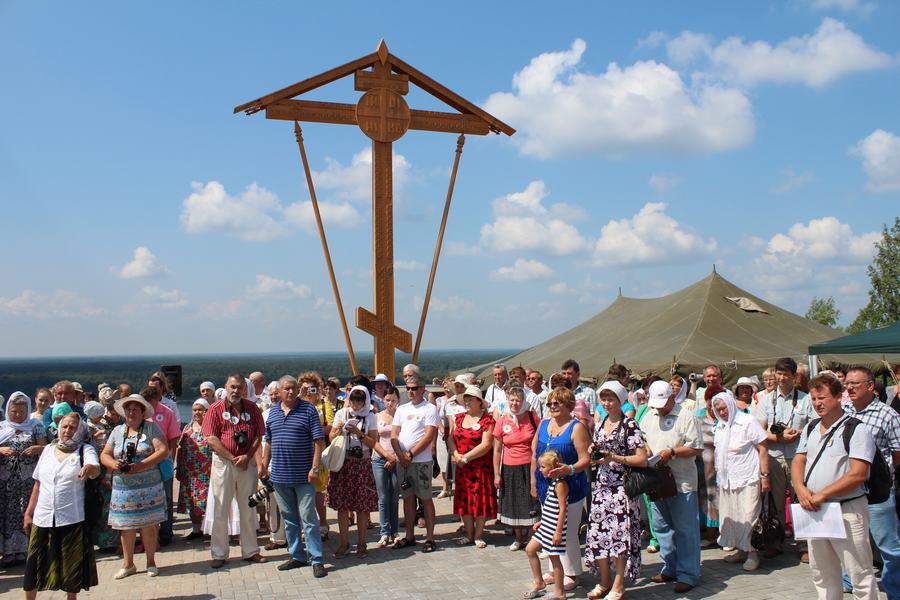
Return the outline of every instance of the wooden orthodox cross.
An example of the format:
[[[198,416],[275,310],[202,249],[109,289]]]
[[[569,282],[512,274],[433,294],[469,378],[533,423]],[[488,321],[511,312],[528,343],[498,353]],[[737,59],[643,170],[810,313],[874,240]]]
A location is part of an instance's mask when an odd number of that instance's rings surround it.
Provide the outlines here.
[[[456,156],[461,152],[462,134],[486,135],[491,132],[513,135],[515,130],[393,55],[382,39],[375,52],[237,107],[233,111],[251,114],[264,110],[268,119],[356,125],[372,140],[373,312],[359,306],[356,311],[356,326],[375,338],[375,371],[395,377],[394,348],[407,352],[412,350],[411,334],[394,324],[394,311],[392,143],[402,137],[409,129],[461,134]],[[356,105],[291,99],[351,74],[354,75],[355,90],[364,92]],[[408,93],[411,82],[459,112],[453,113],[410,109],[403,96]],[[320,232],[342,321],[343,313],[320,220]],[[344,323],[348,349],[355,372],[355,360]],[[440,247],[437,247],[429,287],[429,296]],[[298,141],[306,161],[298,126]],[[427,308],[427,296],[419,336]]]

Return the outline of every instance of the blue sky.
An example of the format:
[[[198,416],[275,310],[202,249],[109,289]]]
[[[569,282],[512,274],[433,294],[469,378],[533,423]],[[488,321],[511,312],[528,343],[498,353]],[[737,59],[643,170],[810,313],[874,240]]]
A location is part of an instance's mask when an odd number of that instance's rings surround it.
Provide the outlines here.
[[[720,273],[752,292],[802,315],[813,296],[834,296],[847,324],[865,302],[874,240],[900,208],[900,4],[857,0],[795,0],[786,2],[628,3],[452,3],[347,3],[301,8],[299,3],[0,3],[0,202],[4,224],[0,241],[0,356],[15,356],[340,350],[344,346],[290,123],[232,114],[232,107],[368,53],[383,36],[392,52],[519,130],[513,138],[467,137],[423,345],[424,349],[526,347],[574,325],[608,306],[618,291],[643,298],[672,292],[707,276],[715,262]],[[303,129],[345,306],[351,325],[355,306],[371,307],[370,157],[368,140],[356,127],[308,124]],[[451,134],[410,132],[395,145],[396,322],[415,333],[455,146]],[[309,95],[313,99],[354,103],[359,97],[348,78]],[[433,98],[412,90],[407,98],[412,108],[441,109]],[[353,333],[356,350],[372,350],[370,337]]]

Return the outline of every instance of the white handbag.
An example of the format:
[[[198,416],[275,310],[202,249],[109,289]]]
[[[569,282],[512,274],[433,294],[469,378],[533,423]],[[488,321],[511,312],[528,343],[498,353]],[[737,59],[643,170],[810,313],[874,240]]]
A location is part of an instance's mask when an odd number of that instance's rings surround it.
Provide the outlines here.
[[[333,472],[340,471],[343,466],[346,454],[347,436],[341,435],[333,440],[328,447],[324,449],[321,456],[320,463],[321,467]]]

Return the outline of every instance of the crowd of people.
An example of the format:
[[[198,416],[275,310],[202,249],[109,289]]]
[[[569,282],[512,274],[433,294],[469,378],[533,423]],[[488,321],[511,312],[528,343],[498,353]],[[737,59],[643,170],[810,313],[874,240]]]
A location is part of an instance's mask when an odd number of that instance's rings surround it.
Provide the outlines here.
[[[900,599],[900,544],[893,472],[900,461],[900,386],[879,387],[870,369],[837,367],[812,377],[791,358],[782,358],[758,377],[743,377],[726,390],[721,367],[710,363],[702,373],[633,379],[624,365],[612,365],[599,385],[582,378],[577,361],[567,359],[548,379],[532,368],[495,365],[486,391],[471,372],[434,381],[430,392],[416,364],[403,367],[403,384],[396,386],[386,374],[353,377],[346,385],[311,371],[267,382],[262,372],[229,374],[220,387],[204,381],[183,428],[165,375],[154,372],[138,394],[127,384],[99,386],[96,400],[86,401],[80,385],[66,380],[36,391],[34,404],[25,392],[13,393],[3,408],[0,438],[0,566],[23,564],[26,598],[34,598],[39,590],[64,590],[70,598],[98,583],[95,552],[119,552],[123,558],[115,580],[137,574],[136,555],[144,553],[146,576],[158,577],[157,552],[172,542],[174,513],[186,514],[192,527],[187,540],[209,538],[212,569],[224,567],[234,541],[244,562],[266,563],[265,551],[286,548],[290,557],[276,567],[282,572],[310,565],[314,577],[327,577],[324,542],[330,534],[325,507],[337,512],[338,545],[331,558],[367,557],[370,514],[378,513],[378,548],[437,550],[432,484],[437,477],[459,523],[457,545],[485,548],[484,530],[493,520],[505,528],[510,551],[525,551],[534,579],[522,596],[558,600],[578,584],[585,567],[598,579],[587,598],[620,600],[640,571],[642,551],[660,554],[661,569],[649,579],[684,594],[701,582],[701,549],[717,544],[726,550],[725,560],[749,571],[786,550],[795,511],[817,512],[836,502],[846,530],[844,538],[796,540],[801,561],[809,563],[820,598],[838,598],[844,590],[859,598],[877,598],[876,564],[888,599]],[[270,540],[261,550],[257,530],[268,530]]]

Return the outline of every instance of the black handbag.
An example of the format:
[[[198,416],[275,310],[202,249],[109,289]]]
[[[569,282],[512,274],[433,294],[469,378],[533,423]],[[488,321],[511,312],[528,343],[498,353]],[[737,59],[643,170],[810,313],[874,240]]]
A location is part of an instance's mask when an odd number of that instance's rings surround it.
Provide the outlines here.
[[[100,477],[93,479],[88,478],[84,482],[84,507],[85,523],[90,529],[102,521],[103,513],[104,496],[101,487]],[[81,466],[84,467],[84,443],[79,448],[79,461]]]
[[[765,494],[765,496],[759,516],[754,524],[751,536],[751,544],[755,549],[760,550],[770,547],[778,547],[783,544],[785,537],[785,530],[784,525],[777,516],[777,511],[774,498],[770,492]]]
[[[650,467],[626,467],[623,486],[626,494],[629,498],[635,498],[652,490],[657,487],[660,481],[660,475],[657,469]]]

